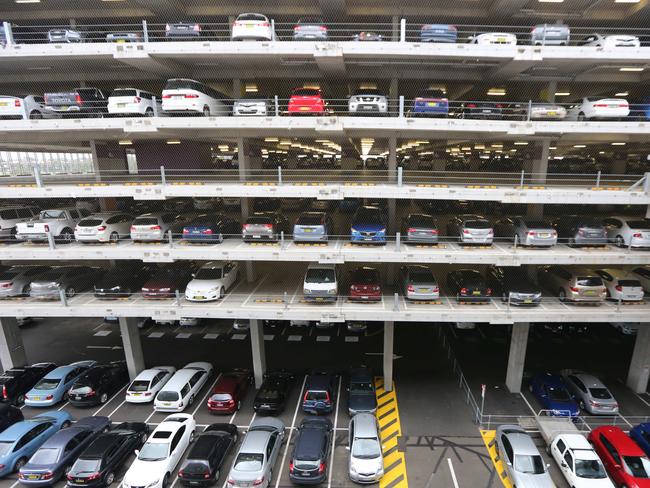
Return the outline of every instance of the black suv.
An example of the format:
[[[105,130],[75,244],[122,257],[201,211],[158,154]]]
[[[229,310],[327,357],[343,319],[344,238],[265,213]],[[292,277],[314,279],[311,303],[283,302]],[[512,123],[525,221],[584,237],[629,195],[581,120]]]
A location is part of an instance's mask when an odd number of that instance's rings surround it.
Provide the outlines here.
[[[208,486],[214,484],[219,478],[220,470],[226,458],[237,442],[238,436],[237,425],[219,423],[209,425],[196,439],[186,459],[178,473],[179,479],[184,486]]]
[[[111,396],[127,384],[129,377],[125,361],[117,361],[110,363],[97,365],[92,367],[79,377],[73,384],[69,391],[69,400],[72,405],[77,406],[91,406],[99,404],[105,404]]]
[[[363,366],[356,368],[352,368],[350,372],[349,383],[347,388],[348,392],[348,409],[350,417],[356,414],[364,412],[375,414],[377,407],[377,403],[373,375],[369,368]]]
[[[21,405],[24,401],[26,393],[33,388],[36,383],[48,373],[57,367],[54,363],[38,363],[33,365],[19,368],[14,368],[4,371],[0,377],[0,386],[2,389],[2,393],[0,397],[0,401],[16,405]]]
[[[293,453],[289,465],[289,479],[296,484],[319,484],[327,479],[328,456],[332,439],[332,423],[328,418],[320,417],[318,418],[304,418],[299,427]]]
[[[336,385],[335,376],[329,373],[323,372],[317,372],[309,375],[305,384],[305,392],[302,403],[302,408],[306,413],[319,414],[332,412],[334,405],[336,393]]]
[[[293,375],[283,372],[276,372],[266,375],[264,380],[254,400],[254,411],[259,414],[274,415],[278,415],[284,410],[288,396],[294,380]]]
[[[512,305],[520,305],[535,306],[541,304],[542,293],[539,287],[531,283],[526,274],[520,267],[501,267],[493,265],[487,268],[486,279],[487,285],[492,289],[495,296],[500,296],[503,302],[508,302]]]
[[[15,423],[22,421],[24,418],[21,410],[13,405],[5,404],[0,404],[0,432],[4,431],[7,428]]]

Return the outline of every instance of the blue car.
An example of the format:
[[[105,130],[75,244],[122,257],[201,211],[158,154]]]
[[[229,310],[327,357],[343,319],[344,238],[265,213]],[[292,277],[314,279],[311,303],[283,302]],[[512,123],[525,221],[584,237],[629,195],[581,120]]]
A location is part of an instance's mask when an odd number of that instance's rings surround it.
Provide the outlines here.
[[[42,378],[25,396],[25,405],[33,407],[49,407],[67,399],[68,391],[76,379],[88,369],[96,364],[96,361],[90,360],[73,363],[69,365],[58,367]]]
[[[650,456],[650,423],[642,423],[630,429],[629,435],[636,443],[646,454],[646,455]]]
[[[47,440],[57,432],[71,424],[72,416],[64,411],[53,411],[40,414],[31,419],[22,421],[12,425],[0,434],[0,478],[19,470],[27,463],[29,459],[41,446]]]
[[[420,38],[421,42],[456,43],[458,34],[456,26],[444,24],[426,24],[421,27],[420,34]]]
[[[24,485],[31,486],[51,486],[64,476],[66,470],[92,441],[102,432],[107,431],[111,424],[110,418],[103,416],[92,416],[80,419],[73,425],[57,432],[44,442],[24,466],[20,469],[19,482]]]
[[[529,390],[537,399],[545,410],[549,410],[552,416],[576,417],[580,411],[577,403],[570,393],[561,376],[556,374],[546,373],[539,373],[532,378],[529,384]]]
[[[446,117],[449,112],[449,103],[448,99],[441,90],[435,89],[427,89],[420,92],[413,101],[411,109],[411,116],[433,116]]]
[[[183,227],[182,234],[182,238],[184,241],[204,243],[220,243],[227,237],[241,234],[241,227],[240,223],[233,219],[222,215],[209,215],[205,214],[197,217]]]
[[[634,120],[650,120],[650,96],[643,96],[638,100],[632,103],[630,103],[629,107],[630,109],[628,117]]]
[[[386,244],[386,222],[379,207],[364,206],[357,209],[352,221],[351,230],[351,242],[356,243],[363,243]]]

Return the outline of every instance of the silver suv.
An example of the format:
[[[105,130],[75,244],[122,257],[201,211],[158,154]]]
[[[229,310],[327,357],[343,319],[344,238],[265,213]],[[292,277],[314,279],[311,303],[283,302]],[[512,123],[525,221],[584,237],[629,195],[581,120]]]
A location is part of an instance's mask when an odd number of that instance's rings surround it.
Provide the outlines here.
[[[602,303],[606,296],[606,288],[601,277],[591,270],[583,268],[574,268],[556,265],[544,266],[540,271],[538,277],[539,282],[550,291],[557,294],[558,298],[562,301]]]
[[[363,113],[388,114],[388,99],[381,91],[374,89],[359,89],[349,98],[348,105],[348,111],[351,113],[359,114]]]

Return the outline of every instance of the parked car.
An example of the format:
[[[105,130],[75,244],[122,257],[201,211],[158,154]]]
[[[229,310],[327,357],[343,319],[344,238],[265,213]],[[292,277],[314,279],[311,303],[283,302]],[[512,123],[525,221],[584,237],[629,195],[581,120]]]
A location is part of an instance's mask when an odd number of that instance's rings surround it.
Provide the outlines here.
[[[640,282],[645,292],[648,293],[650,292],[650,267],[646,266],[638,266],[631,270],[632,275]]]
[[[228,116],[231,112],[230,101],[224,94],[206,85],[194,80],[181,78],[174,78],[167,81],[162,93],[162,108],[164,112],[171,114],[184,114],[210,116]]]
[[[242,236],[244,242],[253,242],[265,240],[273,242],[277,242],[281,236],[281,232],[288,234],[288,221],[280,212],[259,212],[248,217],[242,228]]]
[[[285,372],[273,372],[266,375],[262,384],[255,397],[253,407],[255,412],[259,415],[278,415],[283,412],[291,389],[294,381],[293,375]]]
[[[531,437],[523,428],[517,425],[506,425],[497,427],[495,440],[497,452],[504,465],[505,470],[513,486],[524,487],[555,488],[555,485],[551,478],[544,460],[540,454]]]
[[[227,488],[236,488],[244,486],[260,486],[260,488],[268,488],[271,484],[272,473],[279,456],[285,438],[284,425],[279,419],[267,417],[256,417],[252,422],[239,448],[227,479]]]
[[[38,275],[30,285],[30,298],[56,300],[60,299],[60,291],[64,291],[66,298],[71,298],[93,286],[94,282],[101,277],[104,271],[103,269],[86,266],[62,266],[58,267],[54,267],[42,274]]]
[[[609,475],[616,486],[624,487],[644,487],[648,485],[648,478],[650,478],[650,461],[640,447],[617,426],[602,426],[596,428],[589,433],[588,440],[602,461]]]
[[[509,217],[497,221],[494,225],[494,231],[497,237],[509,239],[516,237],[518,244],[523,246],[544,247],[553,247],[557,242],[557,232],[548,221],[521,217]]]
[[[365,266],[356,267],[350,274],[349,284],[349,294],[348,299],[355,301],[382,301],[382,295],[381,283],[379,271],[376,268]]]
[[[450,272],[447,276],[447,290],[450,297],[455,296],[458,302],[490,302],[492,294],[492,289],[487,286],[481,274],[477,271],[473,269],[460,269]]]
[[[86,41],[86,35],[82,32],[74,29],[62,28],[57,29],[49,29],[47,36],[49,43],[81,43]]]
[[[410,300],[438,300],[440,295],[438,284],[431,270],[428,266],[420,265],[408,265],[400,267],[400,279],[402,290],[404,297]]]
[[[0,433],[0,478],[19,471],[28,461],[41,445],[61,429],[71,426],[72,416],[66,411],[50,411],[39,414],[32,418],[15,423]]]
[[[372,414],[364,412],[360,412],[353,416],[349,423],[348,448],[350,452],[349,461],[349,476],[352,481],[365,484],[378,482],[384,473],[382,446],[379,431],[379,425],[376,417]]]
[[[619,247],[643,248],[650,247],[650,221],[646,219],[637,219],[625,217],[613,217],[602,220],[606,230],[608,240],[615,243]]]
[[[333,223],[331,218],[326,212],[310,212],[302,212],[295,222],[293,229],[293,240],[297,242],[317,242],[328,241],[330,233],[333,231]]]
[[[378,42],[383,41],[383,36],[377,32],[367,31],[363,31],[352,36],[352,41],[373,42]]]
[[[336,301],[338,298],[338,292],[339,280],[336,265],[332,264],[327,264],[311,263],[308,267],[304,278],[303,289],[303,295],[305,300],[310,301]]]
[[[641,283],[626,271],[610,268],[603,269],[594,269],[595,273],[602,278],[607,291],[607,298],[612,300],[631,301],[642,301],[644,297],[644,291]]]
[[[420,42],[456,43],[458,34],[456,26],[444,24],[424,24],[420,30]]]
[[[388,114],[388,97],[381,91],[377,89],[367,88],[359,88],[351,95],[348,101],[348,112],[351,114]]]
[[[48,266],[36,265],[21,266],[13,266],[3,271],[0,271],[0,297],[16,297],[20,296],[25,297],[30,295],[31,287],[31,282],[37,280],[50,269]]]
[[[142,42],[142,35],[138,32],[113,32],[106,35],[106,41],[110,43],[133,43]]]
[[[295,484],[312,485],[326,481],[328,475],[329,461],[333,432],[332,422],[327,418],[304,418],[298,427],[294,447],[289,464],[289,479]]]
[[[83,373],[72,385],[68,393],[68,401],[74,406],[78,407],[100,405],[105,404],[111,397],[125,386],[129,382],[129,377],[125,361],[115,361],[108,363],[95,365]]]
[[[543,266],[538,272],[538,280],[540,284],[550,291],[557,294],[560,301],[583,302],[587,302],[600,303],[606,298],[606,289],[603,283],[602,278],[589,269],[581,268],[574,268],[557,265]]]
[[[462,214],[451,218],[447,224],[447,234],[450,239],[455,239],[462,244],[473,244],[492,245],[494,238],[494,230],[489,220],[482,216],[473,214]]]
[[[553,24],[539,24],[533,27],[531,31],[531,45],[555,45],[564,46],[569,45],[570,37],[570,28],[566,25],[559,23]]]
[[[124,487],[139,487],[164,488],[169,487],[174,470],[195,436],[196,423],[192,415],[177,413],[165,418],[153,431],[136,456],[123,478],[122,483]]]
[[[44,94],[44,100],[48,110],[59,113],[62,115],[83,116],[87,117],[96,116],[102,116],[107,113],[108,98],[100,89],[92,87],[80,87],[67,92],[50,92]]]
[[[490,120],[500,120],[504,118],[504,105],[500,103],[476,101],[477,102],[463,102],[457,109],[456,116],[460,118]]]
[[[540,288],[532,283],[524,270],[519,267],[504,267],[492,265],[486,269],[486,282],[488,287],[492,289],[495,297],[501,297],[501,300],[515,306],[532,306],[539,305],[542,300],[542,292]]]
[[[139,215],[132,222],[130,228],[130,237],[133,242],[159,242],[167,239],[169,231],[173,235],[179,233],[182,225],[186,223],[187,217],[183,215],[162,211],[164,212],[152,212]]]
[[[449,112],[449,102],[443,91],[438,89],[424,89],[426,90],[421,90],[413,100],[409,114],[414,117],[417,116],[439,116],[446,117]]]
[[[623,34],[605,35],[598,33],[594,33],[588,35],[577,42],[577,46],[593,46],[610,48],[619,47],[640,47],[640,39],[636,36]]]
[[[302,404],[302,410],[307,413],[318,414],[326,414],[333,411],[336,400],[336,376],[326,372],[314,372],[308,376],[305,382],[304,393]]]
[[[245,396],[247,391],[253,380],[252,373],[248,370],[239,369],[221,374],[215,384],[207,401],[208,410],[212,413],[233,414],[241,409],[241,402]]]
[[[571,120],[585,121],[590,120],[619,120],[628,116],[630,111],[629,105],[627,100],[619,98],[585,97],[581,101],[574,106],[569,108],[567,118]]]
[[[217,482],[220,476],[220,471],[226,458],[236,444],[238,437],[238,430],[235,424],[211,424],[206,427],[203,432],[196,437],[192,446],[178,473],[178,478],[182,485],[190,487],[195,486],[209,486]]]
[[[567,109],[561,105],[549,103],[544,103],[536,102],[531,105],[528,116],[532,120],[564,120],[567,116]]]
[[[176,290],[180,293],[184,293],[187,285],[192,279],[196,266],[192,263],[179,261],[161,266],[155,274],[147,281],[143,285],[141,289],[142,296],[147,299],[172,298],[176,297]]]
[[[129,403],[149,403],[153,401],[156,395],[176,372],[176,368],[172,366],[159,366],[141,371],[129,385],[126,391],[125,401]]]
[[[633,336],[637,334],[640,325],[639,323],[619,322],[610,322],[609,325],[616,329],[620,333],[626,336]]]
[[[357,209],[353,218],[351,226],[351,242],[356,243],[367,243],[386,244],[386,237],[387,226],[385,218],[380,208],[371,206],[362,206]]]
[[[240,99],[234,101],[233,104],[232,114],[235,116],[270,116],[275,115],[275,109],[271,100],[264,97],[260,97],[254,98],[249,97]]]
[[[66,243],[71,242],[74,238],[74,229],[77,223],[82,219],[90,215],[92,213],[85,208],[67,207],[66,208],[50,209],[41,211],[37,218],[17,223],[15,235],[16,239],[24,241],[47,242],[49,233],[57,241]]]
[[[33,219],[38,217],[39,213],[38,208],[30,205],[18,206],[11,205],[13,206],[4,206],[0,207],[0,240],[12,241],[16,239],[17,227],[18,224],[28,222]]]
[[[75,422],[72,426],[61,429],[46,440],[19,471],[19,483],[28,486],[52,486],[65,475],[70,466],[87,446],[103,431],[107,431],[111,424],[110,419],[105,416],[92,416],[82,418]]]
[[[225,215],[219,214],[204,214],[196,217],[186,223],[182,230],[182,239],[187,242],[210,243],[221,243],[226,238],[233,237],[240,234],[241,226],[238,221]]]
[[[23,420],[24,420],[23,414],[21,409],[13,405],[6,403],[0,403],[0,432],[5,430],[12,425]]]
[[[297,88],[293,90],[288,103],[288,114],[291,115],[305,114],[312,115],[325,115],[327,112],[327,104],[319,88]]]
[[[503,32],[491,32],[489,33],[482,33],[475,36],[471,36],[468,41],[473,44],[484,45],[517,45],[517,38],[515,34]]]
[[[185,298],[189,301],[212,301],[224,298],[226,292],[232,288],[238,279],[239,265],[236,261],[211,261],[201,266],[197,272],[193,274],[193,278],[187,285],[185,292]]]
[[[556,435],[549,446],[549,452],[560,469],[569,486],[576,488],[615,488],[610,480],[600,459],[592,447],[583,435],[567,433]]]
[[[131,225],[134,219],[132,215],[122,213],[110,212],[99,213],[93,214],[79,221],[74,230],[75,240],[84,243],[93,242],[106,242],[117,243],[121,240],[129,238]]]
[[[172,23],[167,23],[165,27],[165,38],[170,41],[188,41],[197,40],[202,35],[202,28],[200,24],[196,22],[174,22]]]
[[[131,116],[137,115],[140,116],[152,117],[158,115],[162,112],[162,100],[160,96],[153,93],[136,88],[115,88],[109,96],[108,101],[108,113],[112,115]]]
[[[47,107],[43,96],[37,95],[28,95],[21,97],[2,95],[0,98],[0,119],[11,119],[15,120],[26,119],[45,119],[60,118],[61,115]]]
[[[650,451],[650,423],[640,423],[629,430],[629,435],[644,452],[647,456]]]
[[[46,374],[54,370],[57,366],[53,363],[46,362],[44,363],[37,363],[30,366],[18,367],[8,369],[2,372],[0,379],[1,394],[0,399],[1,402],[19,406],[23,404],[25,400],[25,394],[31,390]]]
[[[299,19],[293,29],[293,41],[300,41],[304,40],[308,41],[326,41],[328,38],[328,30],[322,18],[314,17],[305,17]]]
[[[143,263],[139,261],[121,261],[117,265],[106,272],[102,277],[95,281],[94,288],[95,297],[109,299],[130,297],[133,293],[140,292],[144,283],[151,279],[154,274],[158,271],[158,265],[150,263]]]
[[[81,453],[70,469],[67,474],[67,486],[71,488],[102,488],[111,486],[115,479],[117,473],[131,456],[136,449],[140,449],[146,440],[149,430],[147,424],[143,422],[126,422],[117,425],[112,429],[97,436]]]
[[[265,15],[257,13],[243,13],[238,15],[233,24],[231,30],[231,41],[238,41],[251,40],[256,41],[273,41],[276,37],[269,19]]]
[[[559,239],[565,241],[570,247],[590,245],[598,246],[607,244],[608,241],[606,228],[601,221],[595,218],[572,215],[566,215],[560,217],[553,222],[553,226],[557,231]]]
[[[433,215],[425,214],[412,213],[403,219],[401,229],[402,237],[406,243],[421,244],[437,244],[438,240],[439,232],[437,223]]]
[[[576,402],[573,398],[561,376],[556,374],[546,372],[534,374],[529,383],[529,390],[541,404],[543,409],[549,411],[549,415],[556,416],[574,417],[579,415],[580,410]]]
[[[78,361],[65,366],[60,366],[46,374],[42,379],[37,382],[31,390],[29,390],[25,396],[25,405],[32,407],[50,407],[55,405],[61,401],[68,399],[68,391],[77,378],[90,368],[96,364],[95,360]]]
[[[181,412],[187,407],[192,405],[201,390],[213,373],[213,368],[211,364],[206,362],[192,362],[175,372],[172,377],[157,394],[154,401],[154,410],[162,412],[170,411]]]
[[[347,388],[348,394],[348,412],[351,417],[359,413],[366,413],[375,414],[377,407],[377,401],[373,376],[371,371],[368,367],[363,366],[353,368],[350,370]]]
[[[579,407],[591,415],[614,415],[618,413],[619,409],[619,405],[609,390],[597,377],[585,373],[566,371],[563,375],[566,384],[573,395],[578,402]]]

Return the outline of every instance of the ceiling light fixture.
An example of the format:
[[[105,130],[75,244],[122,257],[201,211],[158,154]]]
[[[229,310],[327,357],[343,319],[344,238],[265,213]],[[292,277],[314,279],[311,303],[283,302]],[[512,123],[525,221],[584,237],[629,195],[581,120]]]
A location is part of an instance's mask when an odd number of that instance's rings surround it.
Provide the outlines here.
[[[623,92],[619,92],[617,94],[616,92],[614,96],[620,97],[624,97],[629,95],[629,92],[625,91]]]
[[[611,145],[614,146],[625,146],[626,144],[626,142],[612,142]]]
[[[567,91],[559,91],[554,93],[555,96],[569,96],[571,93]]]
[[[572,147],[576,148],[586,148],[586,145],[581,144],[577,144]]]
[[[181,144],[181,141],[178,139],[170,139],[172,140],[167,140],[166,143],[170,145],[174,145]]]
[[[642,67],[621,67],[620,66],[619,71],[624,72],[640,72],[644,71],[644,68]]]
[[[118,141],[119,146],[120,145],[133,145],[132,140],[122,140]]]
[[[519,145],[524,146],[530,144],[526,141],[516,141],[515,140],[514,145]]]

